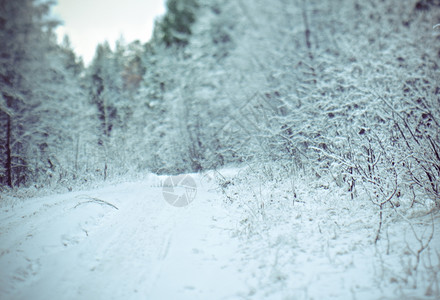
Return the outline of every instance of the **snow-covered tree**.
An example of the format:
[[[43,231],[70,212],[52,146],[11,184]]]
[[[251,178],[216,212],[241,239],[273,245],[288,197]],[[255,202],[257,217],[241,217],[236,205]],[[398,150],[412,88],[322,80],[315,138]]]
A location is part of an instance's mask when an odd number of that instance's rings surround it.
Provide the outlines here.
[[[102,171],[103,179],[107,178],[109,154],[111,142],[111,138],[114,130],[121,124],[121,112],[118,111],[118,106],[120,103],[123,91],[123,83],[121,75],[121,71],[115,59],[109,44],[106,42],[97,46],[96,53],[91,65],[87,71],[86,82],[90,100],[92,104],[96,106],[97,115],[100,125],[97,142],[100,146],[102,150],[101,158],[103,163],[101,167],[96,167]]]
[[[52,29],[57,23],[46,18],[50,4],[27,0],[13,1],[1,1],[1,48],[1,113],[2,139],[2,182],[10,186],[14,186],[22,184],[42,171],[52,167],[53,163],[48,156],[48,149],[51,145],[47,144],[47,139],[51,137],[52,133],[50,129],[51,120],[46,108],[51,106],[51,94],[49,90],[49,84],[59,75],[51,68],[47,53],[51,51],[52,44],[50,38]]]
[[[79,114],[87,114],[85,98],[78,80],[82,69],[82,63],[78,61],[66,42],[64,47],[56,45],[53,29],[58,23],[47,17],[51,2],[19,0],[19,1],[2,1],[0,11],[2,20],[0,33],[2,42],[0,46],[1,56],[1,81],[0,124],[3,129],[1,135],[1,183],[12,187],[33,182],[46,184],[63,181],[69,176],[79,170],[79,154],[73,151],[75,145],[79,145],[79,134],[82,129]]]
[[[167,0],[166,4],[167,8],[167,11],[163,19],[156,23],[155,30],[155,36],[159,41],[165,43],[166,47],[175,46],[179,47],[187,45],[191,32],[191,25],[195,22],[198,5],[199,7],[197,0]]]

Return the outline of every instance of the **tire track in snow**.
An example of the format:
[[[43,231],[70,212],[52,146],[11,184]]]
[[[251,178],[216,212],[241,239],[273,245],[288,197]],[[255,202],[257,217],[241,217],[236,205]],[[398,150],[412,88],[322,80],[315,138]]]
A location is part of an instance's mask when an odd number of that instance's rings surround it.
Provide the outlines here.
[[[225,227],[229,226],[226,210],[221,205],[215,194],[209,192],[207,187],[199,187],[198,197],[190,206],[183,208],[172,207],[163,200],[161,188],[148,186],[145,182],[123,184],[87,192],[87,196],[107,201],[118,208],[90,203],[77,206],[79,200],[71,193],[38,200],[30,199],[21,207],[11,208],[11,213],[6,219],[2,217],[0,243],[3,249],[0,255],[0,298],[16,299],[81,298],[86,298],[171,299],[209,298],[218,294],[225,298],[235,294],[239,287],[239,274],[234,264],[237,248]],[[29,217],[22,221],[19,216],[25,212]],[[53,205],[44,206],[46,201],[52,201]]]

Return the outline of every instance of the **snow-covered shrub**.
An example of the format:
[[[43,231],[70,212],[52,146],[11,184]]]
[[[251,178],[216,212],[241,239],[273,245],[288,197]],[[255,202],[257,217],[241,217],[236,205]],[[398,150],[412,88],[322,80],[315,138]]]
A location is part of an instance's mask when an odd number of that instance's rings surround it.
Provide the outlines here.
[[[404,154],[406,155],[405,166],[408,178],[412,188],[419,189],[424,192],[424,196],[429,198],[435,202],[438,208],[440,205],[440,97],[440,86],[438,86],[438,78],[434,79],[418,79],[414,80],[407,80],[404,85],[404,96],[406,100],[404,103],[407,109],[402,109],[402,107],[393,108],[395,125],[395,129],[399,135],[400,142],[405,149]]]

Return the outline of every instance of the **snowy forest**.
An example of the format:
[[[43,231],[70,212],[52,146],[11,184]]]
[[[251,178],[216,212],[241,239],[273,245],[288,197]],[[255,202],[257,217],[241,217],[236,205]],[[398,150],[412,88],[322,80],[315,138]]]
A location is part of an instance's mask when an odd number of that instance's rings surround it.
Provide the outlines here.
[[[360,244],[383,254],[394,253],[393,259],[376,279],[382,287],[394,286],[392,296],[410,296],[434,299],[440,295],[440,242],[434,225],[439,224],[440,186],[440,2],[436,0],[235,0],[167,0],[167,12],[156,21],[152,38],[148,43],[118,41],[115,45],[99,44],[92,62],[87,67],[74,51],[67,36],[58,44],[55,30],[61,21],[50,16],[52,1],[22,0],[0,0],[0,193],[0,201],[59,193],[74,192],[97,183],[118,182],[146,175],[211,174],[223,206],[239,213],[235,234],[260,250],[255,256],[276,257],[279,266],[290,264],[281,253],[293,245],[288,239],[276,243],[275,237],[293,231],[298,221],[309,223],[315,217],[297,218],[298,206],[305,212],[309,197],[319,200],[313,232],[336,237],[353,230],[353,224],[364,219],[368,233]],[[325,299],[328,294],[284,292],[290,288],[288,270],[262,275],[244,299],[313,299]],[[390,232],[401,238],[395,248],[390,247]],[[405,224],[409,229],[404,242],[402,226],[394,228],[393,224]],[[223,169],[239,169],[235,175],[227,176]],[[259,291],[259,286],[275,284],[276,288]],[[265,256],[264,247],[272,254]],[[407,259],[399,259],[404,251]],[[424,222],[414,221],[415,215]]]
[[[70,47],[68,38],[59,46],[53,31],[59,22],[48,17],[50,4],[33,1],[6,1],[2,2],[1,36],[1,158],[0,181],[3,187],[73,185],[90,180],[102,180],[132,172],[176,173],[197,172],[233,164],[275,164],[289,172],[300,169],[313,172],[318,176],[333,176],[339,185],[346,185],[354,192],[356,184],[367,184],[370,191],[391,192],[396,188],[411,193],[422,192],[436,202],[439,198],[440,151],[439,136],[440,116],[438,76],[439,36],[433,27],[439,20],[439,4],[434,1],[407,2],[377,1],[274,2],[268,7],[265,1],[226,3],[217,1],[176,0],[168,2],[168,13],[156,23],[153,39],[148,44],[118,42],[113,52],[107,43],[99,45],[91,65],[86,69]]]

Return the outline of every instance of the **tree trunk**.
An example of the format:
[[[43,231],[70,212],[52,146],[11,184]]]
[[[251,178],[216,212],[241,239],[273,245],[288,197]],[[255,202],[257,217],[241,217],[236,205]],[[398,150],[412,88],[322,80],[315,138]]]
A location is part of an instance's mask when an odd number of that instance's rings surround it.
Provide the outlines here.
[[[11,136],[11,118],[8,114],[7,116],[7,120],[6,137],[6,157],[7,155],[5,168],[6,170],[6,177],[7,185],[11,187],[13,187],[12,178],[12,165]]]
[[[315,69],[312,64],[313,60],[314,60],[314,56],[312,52],[311,33],[308,17],[307,12],[307,1],[305,0],[303,2],[302,14],[304,27],[305,42],[308,53],[308,56],[310,60],[310,70],[314,79],[313,78],[313,83],[316,84],[317,82]]]

